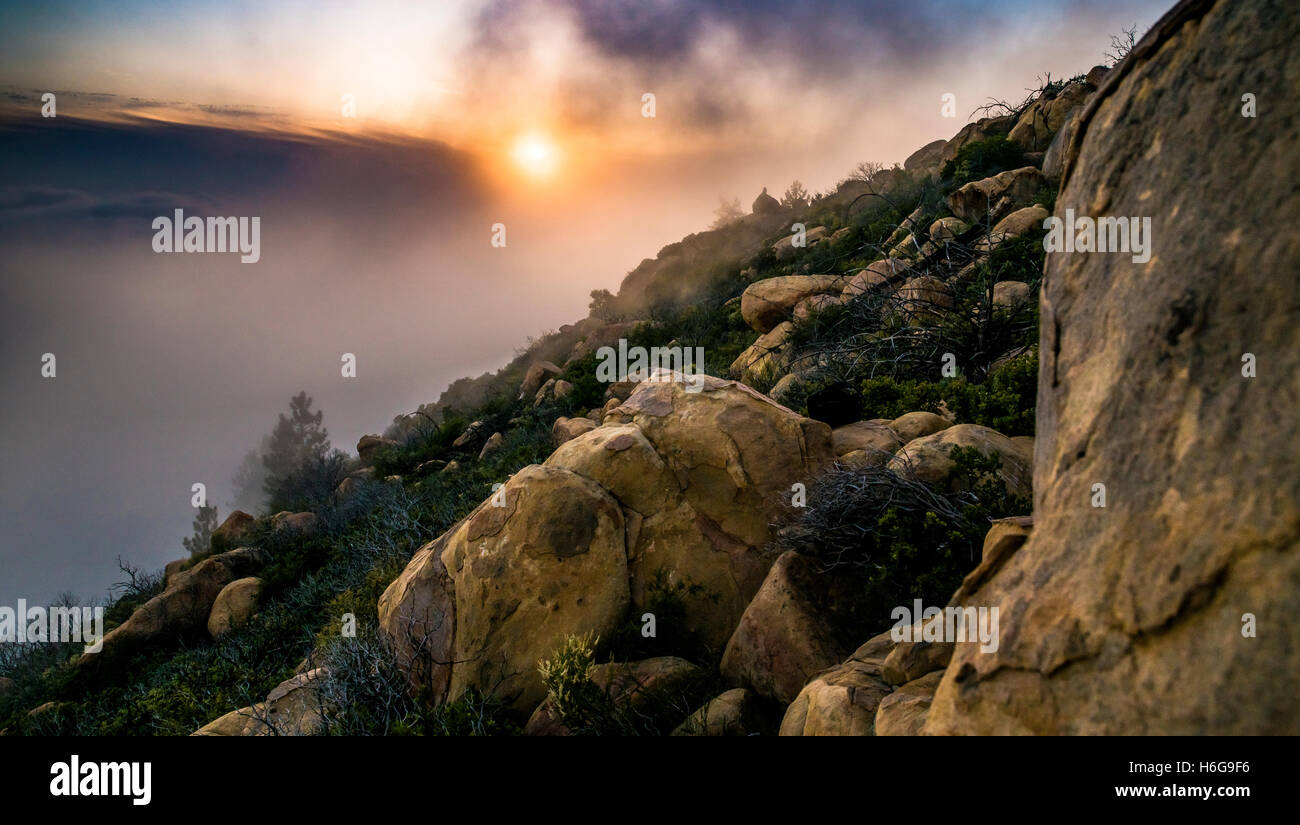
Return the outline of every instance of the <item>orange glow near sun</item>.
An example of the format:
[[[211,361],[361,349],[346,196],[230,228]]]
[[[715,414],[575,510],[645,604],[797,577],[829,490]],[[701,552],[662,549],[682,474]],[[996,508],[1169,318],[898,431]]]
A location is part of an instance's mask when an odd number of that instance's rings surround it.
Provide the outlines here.
[[[510,151],[511,157],[517,166],[528,175],[541,179],[551,177],[559,166],[560,154],[552,140],[543,133],[531,132],[520,136],[515,140]]]

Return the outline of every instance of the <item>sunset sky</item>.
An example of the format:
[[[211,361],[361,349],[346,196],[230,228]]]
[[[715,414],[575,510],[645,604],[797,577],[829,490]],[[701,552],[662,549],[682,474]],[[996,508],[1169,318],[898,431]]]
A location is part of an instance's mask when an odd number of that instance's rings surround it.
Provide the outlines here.
[[[763,186],[778,195],[797,177],[812,191],[828,191],[860,161],[898,162],[927,142],[952,136],[991,97],[1019,101],[1040,76],[1069,77],[1102,62],[1112,33],[1150,26],[1171,2],[849,2],[520,0],[489,2],[119,2],[0,3],[0,146],[0,444],[9,458],[0,474],[0,604],[47,599],[63,588],[91,598],[115,578],[117,555],[152,568],[180,556],[191,518],[189,486],[202,479],[225,517],[234,468],[300,388],[314,396],[336,445],[351,450],[359,437],[438,395],[455,378],[498,369],[527,338],[584,317],[591,289],[617,289],[623,275],[666,244],[707,227],[722,195],[748,205]],[[150,220],[177,207],[196,214],[261,215],[263,260],[251,266],[220,255],[155,255]],[[337,364],[344,351],[358,354],[358,379],[341,380]],[[39,377],[44,352],[59,354],[58,379]],[[508,248],[490,247],[490,226],[508,226]],[[40,117],[43,92],[57,94],[57,118]],[[957,97],[958,118],[940,115],[946,92]],[[646,93],[655,95],[655,118],[642,116]],[[343,116],[344,95],[354,96],[356,118]]]

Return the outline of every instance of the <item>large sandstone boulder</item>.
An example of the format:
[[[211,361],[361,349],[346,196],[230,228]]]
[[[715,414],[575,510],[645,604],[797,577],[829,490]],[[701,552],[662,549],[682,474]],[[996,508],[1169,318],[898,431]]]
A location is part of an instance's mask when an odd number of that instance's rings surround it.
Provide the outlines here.
[[[801,300],[795,305],[793,313],[795,320],[805,320],[833,306],[843,303],[844,297],[839,294],[817,294]]]
[[[1300,417],[1300,348],[1295,337],[1300,325],[1300,234],[1278,220],[1299,210],[1300,93],[1294,43],[1300,36],[1300,6],[1254,0],[1179,3],[1147,33],[1086,106],[1065,169],[1056,213],[1153,216],[1154,250],[1147,264],[1133,263],[1129,255],[1049,253],[1043,289],[1033,531],[1026,543],[969,588],[969,602],[1001,608],[1001,644],[993,654],[960,643],[936,693],[923,730],[943,734],[1300,734],[1300,624]],[[1240,116],[1244,76],[1261,103],[1259,119]],[[1243,377],[1243,353],[1258,357],[1258,378]],[[1106,485],[1105,507],[1093,507],[1097,483]]]
[[[953,426],[951,422],[939,415],[928,411],[914,411],[905,414],[889,422],[889,427],[900,437],[904,444],[911,442],[915,439],[935,433]]]
[[[359,458],[363,464],[372,464],[375,457],[375,453],[381,449],[396,446],[400,443],[395,440],[372,434],[362,435],[356,447]]]
[[[1042,151],[1047,149],[1053,137],[1066,121],[1071,113],[1085,102],[1090,92],[1089,84],[1082,82],[1075,82],[1067,85],[1051,98],[1040,97],[1026,108],[1007,137],[1031,151]]]
[[[545,695],[536,664],[551,655],[568,634],[608,635],[623,618],[629,601],[624,515],[614,498],[596,483],[573,472],[552,466],[531,465],[517,472],[501,490],[440,539],[422,548],[379,600],[380,627],[396,645],[398,658],[434,702],[458,697],[471,687],[495,693],[521,713],[532,711]]]
[[[842,289],[843,296],[854,297],[872,290],[882,289],[905,278],[910,265],[905,260],[897,258],[886,258],[873,262],[850,278],[844,285]]]
[[[187,557],[169,562],[164,566],[164,589],[170,585],[174,577],[185,569],[191,562],[191,558]]]
[[[687,602],[688,628],[713,647],[723,647],[762,582],[773,560],[761,550],[771,538],[771,524],[789,511],[792,483],[807,482],[832,460],[830,427],[795,414],[742,384],[701,375],[699,392],[692,392],[679,381],[644,381],[626,402],[608,416],[606,425],[566,444],[546,463],[568,468],[601,482],[624,506],[628,527],[633,602],[640,607],[657,577],[664,576],[672,583],[700,586],[709,596]],[[616,424],[631,424],[641,433],[611,427]]]
[[[950,216],[937,219],[932,223],[927,232],[932,242],[938,243],[955,240],[959,238],[970,230],[970,226],[958,218]]]
[[[991,177],[968,183],[950,194],[948,200],[949,205],[955,216],[970,224],[984,223],[986,219],[994,223],[1018,209],[1027,206],[1045,183],[1045,178],[1037,168],[1031,166],[1005,171]]]
[[[216,553],[237,548],[243,538],[256,523],[256,519],[251,515],[240,510],[236,510],[231,512],[218,528],[213,531],[211,538],[211,547]]]
[[[746,384],[753,385],[773,373],[782,371],[786,366],[786,342],[793,327],[793,323],[786,320],[761,336],[735,359],[729,367],[730,374]]]
[[[192,736],[319,736],[327,726],[326,716],[332,707],[323,700],[317,689],[322,680],[328,677],[329,668],[319,667],[294,676],[280,684],[270,692],[264,702],[230,712],[197,729]]]
[[[819,294],[833,294],[841,291],[842,285],[840,276],[824,274],[820,275],[794,275],[771,278],[752,283],[743,292],[741,298],[742,317],[750,327],[761,333],[766,333],[788,318],[795,305],[806,298]]]
[[[533,398],[542,385],[547,379],[558,377],[563,371],[560,367],[549,361],[537,361],[530,365],[521,383],[518,400],[527,400]]]
[[[1004,241],[1027,234],[1036,229],[1044,226],[1044,221],[1049,217],[1049,213],[1043,206],[1035,204],[1015,211],[998,221],[987,234],[979,239],[974,246],[979,250],[988,251],[996,248]]]
[[[953,309],[954,299],[951,288],[940,279],[926,274],[909,279],[898,291],[898,301],[896,306],[886,306],[883,311],[890,314],[901,314],[909,318],[922,318],[941,317],[944,310]]]
[[[590,431],[598,426],[597,421],[584,417],[569,418],[565,417],[556,418],[551,430],[553,443],[558,447],[582,434]]]
[[[841,661],[848,652],[828,622],[824,609],[811,595],[819,589],[814,585],[818,573],[814,563],[788,550],[772,566],[762,587],[746,609],[724,652],[720,671],[730,682],[748,687],[760,694],[784,703],[791,702],[814,674]]]
[[[942,138],[927,144],[914,152],[904,161],[903,168],[907,171],[918,171],[938,167],[941,161],[944,150],[948,142]]]
[[[832,430],[833,449],[836,455],[841,457],[851,452],[865,450],[877,451],[891,456],[904,443],[897,433],[883,421],[860,421]]]
[[[207,630],[214,639],[246,623],[255,613],[262,584],[261,579],[256,577],[245,577],[231,582],[222,589],[214,602],[207,621]]]
[[[1032,484],[1031,466],[1033,456],[1009,438],[989,428],[972,424],[959,424],[944,429],[934,434],[915,439],[906,444],[887,465],[890,469],[927,483],[941,485],[946,484],[955,464],[949,456],[955,447],[974,448],[986,455],[995,455],[1002,460],[998,474],[1011,494],[1030,495]]]
[[[302,512],[294,513],[287,511],[281,511],[271,517],[270,521],[273,531],[277,533],[289,533],[312,534],[320,529],[320,518],[313,512]]]
[[[1044,155],[1041,167],[1046,181],[1054,185],[1058,185],[1063,171],[1063,163],[1066,151],[1073,138],[1075,130],[1082,113],[1082,107],[1073,110],[1067,117],[1064,123],[1054,136]]]

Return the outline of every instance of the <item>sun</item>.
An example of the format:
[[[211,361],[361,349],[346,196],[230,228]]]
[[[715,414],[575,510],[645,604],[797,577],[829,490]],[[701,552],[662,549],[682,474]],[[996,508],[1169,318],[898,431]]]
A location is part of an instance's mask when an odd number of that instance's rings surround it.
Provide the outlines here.
[[[510,153],[516,165],[524,172],[536,178],[546,178],[554,174],[559,164],[559,152],[552,140],[543,133],[531,132],[518,137],[513,144]]]

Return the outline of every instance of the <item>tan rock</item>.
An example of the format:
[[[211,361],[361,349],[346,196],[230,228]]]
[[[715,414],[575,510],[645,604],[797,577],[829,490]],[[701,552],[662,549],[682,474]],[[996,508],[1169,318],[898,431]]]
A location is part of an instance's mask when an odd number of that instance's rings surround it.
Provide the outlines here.
[[[994,222],[1022,207],[1028,206],[1045,182],[1043,175],[1037,168],[1031,166],[1002,172],[989,178],[968,183],[950,194],[948,201],[953,214],[970,224],[983,223],[989,215]]]
[[[1032,530],[1032,517],[1014,517],[996,520],[991,526],[982,545],[982,559],[986,561],[998,558],[1010,557],[1028,538]]]
[[[745,736],[759,732],[761,725],[756,696],[750,691],[738,688],[724,692],[697,710],[672,732],[672,736]]]
[[[1051,98],[1041,97],[1026,108],[1007,137],[1031,151],[1039,151],[1047,149],[1053,137],[1064,124],[1071,113],[1085,102],[1090,90],[1086,83],[1076,82],[1067,85]]]
[[[823,225],[805,229],[802,248],[794,245],[797,236],[792,232],[771,246],[778,260],[788,260],[800,254],[804,249],[812,247],[827,236],[827,230]]]
[[[164,568],[164,588],[170,585],[172,579],[190,563],[191,559],[187,557],[167,563]]]
[[[899,289],[897,311],[913,317],[940,316],[943,310],[951,309],[955,304],[951,289],[942,281],[932,276],[919,276],[910,279]],[[886,312],[892,312],[896,308],[886,307]]]
[[[830,429],[825,424],[801,417],[741,384],[704,376],[701,391],[693,394],[679,382],[644,382],[623,406],[662,459],[682,494],[676,504],[658,513],[646,513],[630,552],[634,604],[642,605],[646,586],[663,570],[673,582],[694,582],[715,598],[687,604],[687,620],[691,629],[719,648],[730,637],[745,608],[762,583],[772,559],[762,551],[772,536],[770,525],[789,512],[791,483],[810,480],[832,460]]]
[[[752,283],[743,292],[741,298],[742,317],[750,327],[761,333],[766,333],[788,318],[796,304],[805,299],[818,294],[831,294],[840,292],[843,285],[840,276],[823,274],[819,275],[795,275],[770,278]]]
[[[843,300],[841,295],[819,294],[801,300],[795,305],[793,315],[797,320],[805,320],[813,315],[833,306],[840,304]]]
[[[480,461],[500,449],[505,439],[500,432],[496,432],[485,441],[479,453],[478,458]]]
[[[518,398],[522,400],[533,398],[542,385],[547,379],[558,377],[562,372],[562,368],[549,361],[534,361],[529,367],[521,383]]]
[[[380,627],[394,643],[400,660],[433,701],[458,697],[471,687],[495,693],[521,714],[533,710],[545,695],[536,663],[552,654],[567,635],[608,635],[622,619],[628,605],[628,581],[623,514],[616,501],[595,482],[561,468],[532,465],[516,473],[502,488],[504,508],[485,502],[450,532],[420,551],[379,600]]]
[[[218,528],[212,532],[211,547],[215,553],[237,548],[240,542],[257,521],[254,517],[240,510],[232,511]]]
[[[931,240],[937,242],[954,240],[969,231],[970,226],[957,217],[948,216],[937,220],[930,225],[928,232]]]
[[[926,411],[913,411],[905,414],[889,422],[890,428],[897,434],[904,444],[908,443],[918,438],[939,432],[951,426],[951,422],[939,415]]]
[[[245,577],[234,581],[224,587],[217,596],[209,615],[207,623],[208,632],[215,639],[230,630],[244,625],[255,613],[262,584],[261,579],[256,577]]]
[[[947,428],[937,433],[912,440],[902,448],[888,466],[892,470],[931,484],[942,485],[948,483],[948,477],[955,465],[948,456],[954,447],[975,448],[986,455],[994,454],[1000,457],[1002,463],[998,474],[1011,494],[1028,495],[1032,487],[1031,475],[1032,457],[1027,455],[1007,437],[986,427],[970,424],[959,424]]]
[[[315,533],[319,528],[319,519],[314,513],[308,512],[291,513],[287,511],[281,511],[271,517],[271,524],[274,531],[279,532],[295,532],[305,534]]]
[[[980,238],[975,245],[976,250],[988,251],[996,248],[1005,241],[1026,234],[1035,229],[1043,227],[1049,214],[1043,206],[1036,204],[1013,211],[997,223],[986,236]]]
[[[872,450],[891,455],[904,443],[897,434],[887,424],[869,421],[860,421],[832,430],[832,448],[837,456],[843,456],[853,451]]]
[[[994,137],[1005,136],[1014,126],[1017,119],[1013,116],[1008,115],[998,117],[984,118],[966,125],[951,139],[946,143],[939,158],[939,165],[955,158],[958,151],[969,143]]]
[[[923,730],[937,734],[1294,735],[1300,732],[1300,627],[1294,619],[1300,606],[1300,419],[1293,413],[1300,398],[1300,282],[1300,234],[1280,230],[1276,217],[1300,210],[1300,157],[1294,151],[1300,96],[1280,92],[1293,83],[1293,51],[1281,47],[1300,26],[1300,7],[1220,1],[1179,4],[1148,32],[1087,104],[1065,167],[1057,214],[1152,215],[1156,242],[1145,265],[1127,255],[1048,253],[1043,287],[1033,533],[1025,543],[969,591],[969,601],[1001,608],[1002,641],[993,654],[960,644],[935,696]],[[1267,116],[1283,128],[1262,128],[1230,107],[1228,118],[1187,102],[1219,99],[1240,107],[1241,76],[1264,78],[1277,89]],[[1258,378],[1242,377],[1243,352],[1260,356]],[[1106,508],[1091,506],[1098,483],[1106,484]],[[1258,631],[1247,637],[1247,612]]]
[[[921,734],[935,692],[944,674],[940,669],[903,685],[881,700],[874,721],[874,730],[876,736],[913,736]]]
[[[916,151],[904,161],[903,168],[908,171],[920,171],[939,167],[947,141],[940,139],[927,144]]]
[[[554,422],[552,429],[552,441],[558,447],[576,437],[592,430],[598,426],[596,421],[582,417],[571,418],[561,417]]]
[[[773,565],[759,591],[745,611],[724,652],[720,671],[730,682],[748,687],[760,694],[784,703],[790,703],[816,673],[841,661],[847,653],[816,604],[808,598],[812,580],[817,574],[813,563],[788,550]]]
[[[946,668],[952,656],[955,642],[926,640],[926,625],[933,622],[937,631],[944,630],[944,615],[940,615],[928,620],[918,620],[912,627],[911,641],[897,642],[882,664],[881,677],[890,685],[901,685],[920,678],[926,674]],[[935,632],[935,638],[941,638],[943,633]]]
[[[747,384],[759,383],[760,379],[770,373],[782,370],[785,366],[786,342],[793,327],[792,322],[786,321],[778,325],[770,331],[762,335],[733,361],[729,368],[730,374]]]
[[[372,464],[376,452],[383,448],[398,446],[398,441],[373,434],[362,435],[356,447],[359,458],[365,464]]]
[[[215,600],[227,584],[258,569],[266,559],[260,549],[240,548],[212,556],[177,574],[168,588],[135,610],[127,620],[104,636],[101,651],[84,653],[77,659],[72,680],[74,686],[97,684],[116,678],[140,650],[172,643],[185,634],[204,629]]]
[[[880,703],[890,692],[890,687],[880,678],[880,668],[892,645],[887,632],[867,642],[843,663],[827,670],[808,683],[788,707],[780,727],[780,736],[863,736],[872,734],[876,712]]]
[[[1029,301],[1032,295],[1032,289],[1029,285],[1022,282],[1010,281],[1003,281],[994,284],[992,299],[995,307],[1013,308]]]

